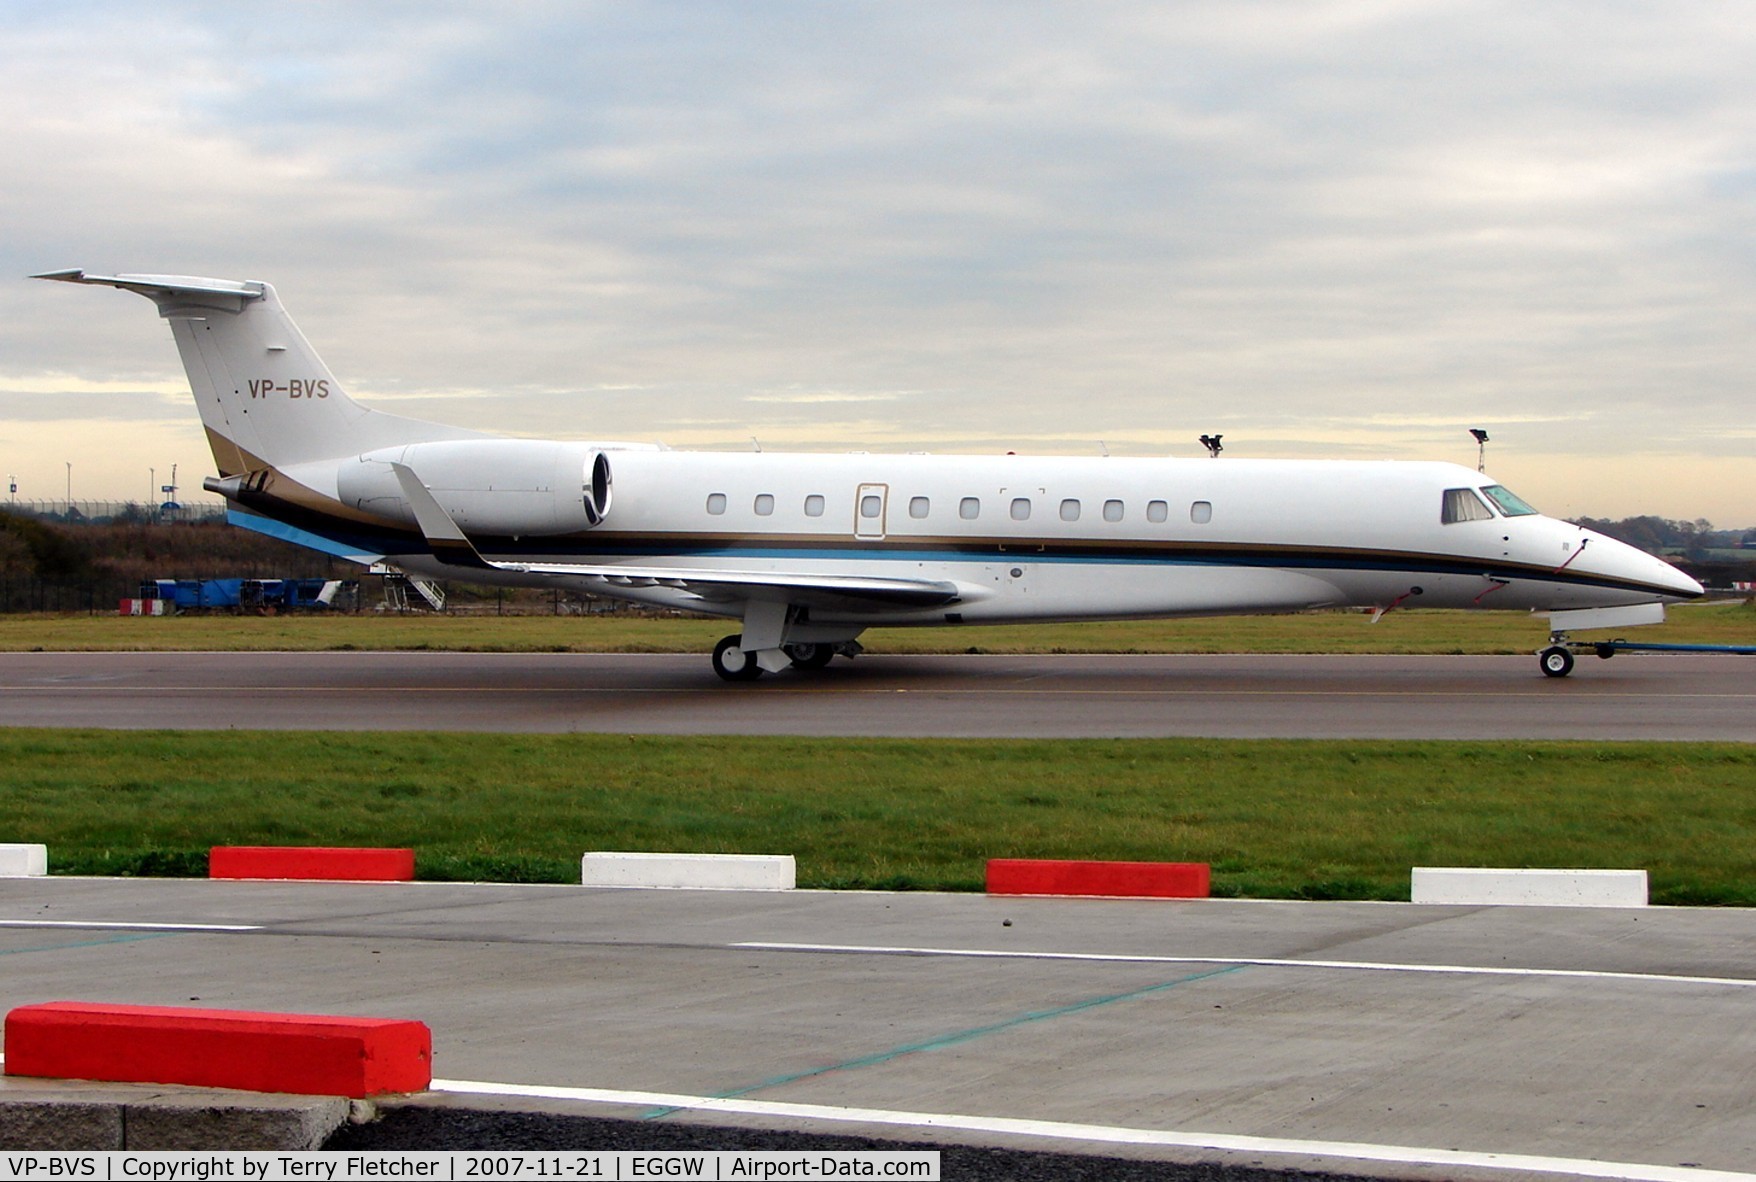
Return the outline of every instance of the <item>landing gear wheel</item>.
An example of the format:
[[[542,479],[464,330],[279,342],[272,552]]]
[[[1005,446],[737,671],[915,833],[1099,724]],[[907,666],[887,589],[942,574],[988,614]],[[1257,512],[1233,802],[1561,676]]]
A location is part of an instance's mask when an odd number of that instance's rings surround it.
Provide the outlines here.
[[[831,662],[836,654],[835,645],[820,643],[796,643],[784,645],[784,651],[795,668],[813,670],[824,668]]]
[[[717,675],[727,681],[739,682],[754,681],[764,672],[752,655],[741,650],[741,635],[731,635],[719,641],[712,653],[712,665]]]
[[[1561,678],[1568,676],[1574,668],[1575,660],[1573,655],[1567,648],[1557,645],[1543,650],[1539,657],[1542,672],[1548,677]]]

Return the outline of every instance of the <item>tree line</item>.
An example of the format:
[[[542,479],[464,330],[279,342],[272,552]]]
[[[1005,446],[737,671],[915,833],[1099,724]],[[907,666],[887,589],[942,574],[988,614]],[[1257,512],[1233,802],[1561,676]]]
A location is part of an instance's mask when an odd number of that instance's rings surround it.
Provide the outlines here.
[[[1709,558],[1712,551],[1750,549],[1752,561],[1756,561],[1756,527],[1737,529],[1717,529],[1706,519],[1687,521],[1644,515],[1615,520],[1584,517],[1574,519],[1576,524],[1635,546],[1650,553],[1666,555],[1680,555],[1698,560]]]
[[[361,567],[300,546],[217,521],[163,524],[144,519],[113,521],[101,524],[71,524],[0,510],[0,611],[114,609],[117,600],[139,596],[141,583],[158,579],[359,577]]]
[[[0,611],[39,610],[113,610],[116,600],[138,596],[141,584],[159,579],[258,578],[358,578],[362,572],[359,565],[220,521],[160,523],[141,516],[93,524],[75,524],[0,510]],[[1652,515],[1613,520],[1581,517],[1575,523],[1648,551],[1672,558],[1712,586],[1752,580],[1756,560],[1756,527],[1721,531],[1705,520],[1677,521]]]

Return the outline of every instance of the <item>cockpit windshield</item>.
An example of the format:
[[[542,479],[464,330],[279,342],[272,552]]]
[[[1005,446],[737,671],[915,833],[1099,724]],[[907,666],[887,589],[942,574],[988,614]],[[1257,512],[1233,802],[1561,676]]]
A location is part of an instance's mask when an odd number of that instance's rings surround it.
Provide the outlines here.
[[[1538,514],[1537,510],[1502,485],[1485,486],[1481,490],[1506,516],[1511,517]]]
[[[1493,519],[1493,513],[1475,492],[1467,488],[1446,489],[1443,495],[1441,518],[1442,523],[1447,525],[1468,521],[1488,521]]]

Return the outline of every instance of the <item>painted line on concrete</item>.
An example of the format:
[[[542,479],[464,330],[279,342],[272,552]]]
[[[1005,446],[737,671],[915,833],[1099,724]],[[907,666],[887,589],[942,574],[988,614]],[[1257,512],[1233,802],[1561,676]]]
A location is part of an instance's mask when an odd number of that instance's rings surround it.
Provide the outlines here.
[[[713,1099],[730,1099],[832,1073],[885,1064],[906,1055],[939,1050],[993,1034],[1114,1004],[1156,995],[1183,985],[1240,971],[1247,966],[1225,965],[1121,993],[1090,998],[1045,1010],[1033,1011],[985,1025],[947,1033],[852,1059],[773,1077],[745,1087],[718,1092]],[[659,1108],[642,1114],[642,1119],[657,1119],[670,1114],[675,1109]]]
[[[119,933],[94,939],[77,940],[55,944],[18,948],[0,948],[0,956],[8,956],[98,947],[170,937],[178,933],[157,931],[147,932]]]
[[[1237,957],[1189,957],[1146,955],[820,944],[774,942],[739,942],[729,947],[757,950],[929,957],[1047,960],[1086,962],[1187,965],[1204,964],[1327,969],[1331,970],[1603,980],[1747,988],[1756,988],[1756,979],[1696,976],[1601,970],[1581,970],[1432,964]]]
[[[42,928],[163,931],[172,932],[245,932],[266,930],[263,925],[241,925],[112,921],[92,920],[44,920],[0,919],[0,928]]]
[[[435,1079],[431,1090],[451,1094],[570,1101],[592,1104],[724,1113],[800,1120],[964,1131],[1089,1142],[1095,1144],[1157,1146],[1418,1165],[1463,1167],[1637,1182],[1756,1182],[1756,1174],[1709,1169],[1353,1142],[1320,1141],[1096,1125],[1054,1121],[720,1098],[662,1093]]]

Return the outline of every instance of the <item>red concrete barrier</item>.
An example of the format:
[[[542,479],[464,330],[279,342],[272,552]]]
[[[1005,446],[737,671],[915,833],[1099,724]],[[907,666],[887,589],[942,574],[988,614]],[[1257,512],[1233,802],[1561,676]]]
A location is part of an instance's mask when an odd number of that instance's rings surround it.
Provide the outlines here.
[[[6,1075],[170,1084],[361,1098],[375,1094],[424,1091],[431,1081],[431,1035],[427,1026],[419,1021],[100,1004],[65,1001],[19,1007],[7,1014],[4,1025]]]
[[[396,849],[305,847],[213,847],[210,852],[210,879],[278,879],[366,881],[411,881],[414,876],[415,855],[413,849]]]
[[[1210,866],[1203,863],[1115,862],[1027,859],[992,859],[987,862],[986,889],[989,894],[1020,895],[1079,895],[1139,897],[1206,898],[1210,889]]]

